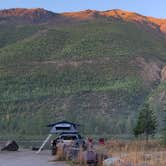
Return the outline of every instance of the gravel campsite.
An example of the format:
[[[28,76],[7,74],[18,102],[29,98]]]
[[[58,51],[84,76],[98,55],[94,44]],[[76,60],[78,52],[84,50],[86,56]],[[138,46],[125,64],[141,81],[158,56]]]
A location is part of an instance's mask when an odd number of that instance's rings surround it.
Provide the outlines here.
[[[36,154],[36,152],[28,150],[20,150],[17,152],[0,152],[0,166],[22,166],[20,165],[27,166],[69,166],[64,162],[54,162],[53,160],[54,158],[50,156],[50,151],[48,151],[46,150],[41,152],[40,154]]]

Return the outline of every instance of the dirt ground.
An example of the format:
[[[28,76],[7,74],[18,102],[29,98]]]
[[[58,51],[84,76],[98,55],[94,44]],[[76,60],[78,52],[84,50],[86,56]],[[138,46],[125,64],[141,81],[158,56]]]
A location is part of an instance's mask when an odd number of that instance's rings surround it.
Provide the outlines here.
[[[47,151],[43,151],[39,154],[35,154],[37,153],[35,151],[25,150],[21,150],[17,152],[0,152],[0,166],[69,166],[64,162],[53,162],[53,157],[51,156],[51,152],[46,150]]]

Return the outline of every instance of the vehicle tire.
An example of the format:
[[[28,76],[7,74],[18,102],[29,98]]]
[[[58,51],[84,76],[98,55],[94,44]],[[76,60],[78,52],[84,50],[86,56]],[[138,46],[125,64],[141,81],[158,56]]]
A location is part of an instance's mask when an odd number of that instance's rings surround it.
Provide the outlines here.
[[[57,151],[57,147],[52,147],[52,155],[56,155]]]

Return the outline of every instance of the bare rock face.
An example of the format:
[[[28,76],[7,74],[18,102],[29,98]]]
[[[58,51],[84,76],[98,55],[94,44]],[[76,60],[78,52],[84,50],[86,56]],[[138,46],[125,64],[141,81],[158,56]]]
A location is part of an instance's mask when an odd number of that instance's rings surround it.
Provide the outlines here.
[[[2,151],[18,151],[19,147],[17,143],[15,142],[17,141],[11,140],[13,141],[8,141],[5,146],[0,150]]]
[[[161,81],[162,81],[166,80],[166,67],[165,65],[161,71]]]
[[[154,61],[147,61],[143,58],[142,57],[138,57],[136,60],[138,67],[140,67],[140,73],[142,77],[147,83],[149,82],[160,81],[160,75],[161,69],[159,64]]]
[[[161,25],[160,28],[161,32],[165,34],[166,34],[166,23],[165,23]]]

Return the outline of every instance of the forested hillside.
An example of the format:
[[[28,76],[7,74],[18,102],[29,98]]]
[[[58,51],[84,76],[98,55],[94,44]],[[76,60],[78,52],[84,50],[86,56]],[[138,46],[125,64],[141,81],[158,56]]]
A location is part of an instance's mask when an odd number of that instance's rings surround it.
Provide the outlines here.
[[[49,130],[45,127],[48,123],[60,120],[71,120],[81,124],[81,129],[83,133],[90,134],[131,134],[133,125],[139,110],[146,99],[148,99],[158,116],[159,130],[162,123],[162,118],[166,95],[166,86],[165,82],[166,74],[166,39],[164,25],[165,27],[166,21],[147,17],[136,14],[118,10],[104,12],[90,11],[57,14],[40,9],[33,10],[23,9],[0,10],[0,136],[11,134],[16,135],[45,135]]]

